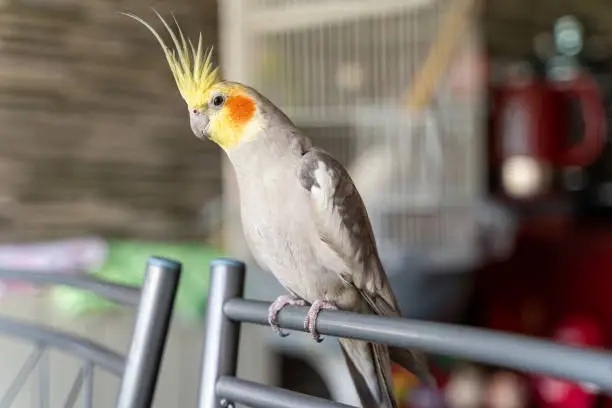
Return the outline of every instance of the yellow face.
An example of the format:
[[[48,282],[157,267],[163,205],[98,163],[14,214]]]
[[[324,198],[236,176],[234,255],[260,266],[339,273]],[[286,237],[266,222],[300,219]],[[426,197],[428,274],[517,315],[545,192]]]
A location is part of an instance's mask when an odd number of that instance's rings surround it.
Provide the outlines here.
[[[214,68],[211,61],[212,51],[204,51],[201,34],[196,47],[185,38],[177,22],[178,34],[173,31],[168,24],[159,14],[155,12],[170,35],[175,49],[169,48],[154,28],[139,17],[131,14],[125,14],[143,24],[156,38],[163,50],[169,67],[175,80],[179,92],[189,108],[191,128],[196,137],[203,139],[207,138],[212,140],[226,150],[233,148],[241,142],[255,137],[261,128],[256,101],[246,88],[239,84],[219,81],[218,68]]]
[[[192,130],[197,137],[202,138],[206,137],[213,141],[226,150],[233,148],[241,142],[253,138],[261,130],[257,116],[257,103],[245,87],[235,83],[219,82],[206,91],[203,100],[208,102],[203,106],[190,107],[190,118]]]

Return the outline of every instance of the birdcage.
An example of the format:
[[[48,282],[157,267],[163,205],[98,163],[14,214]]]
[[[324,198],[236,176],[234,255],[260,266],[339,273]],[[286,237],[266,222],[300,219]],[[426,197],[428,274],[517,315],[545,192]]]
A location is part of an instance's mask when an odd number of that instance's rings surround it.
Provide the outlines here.
[[[448,67],[467,52],[478,54],[479,38],[471,7],[475,3],[470,0],[343,0],[326,1],[308,0],[231,0],[230,12],[222,22],[224,69],[228,78],[243,81],[257,88],[283,109],[306,134],[346,165],[365,201],[383,258],[395,258],[410,249],[438,262],[473,262],[479,255],[476,203],[482,198],[482,165],[480,155],[482,148],[482,92],[472,92],[471,99],[454,90]]]

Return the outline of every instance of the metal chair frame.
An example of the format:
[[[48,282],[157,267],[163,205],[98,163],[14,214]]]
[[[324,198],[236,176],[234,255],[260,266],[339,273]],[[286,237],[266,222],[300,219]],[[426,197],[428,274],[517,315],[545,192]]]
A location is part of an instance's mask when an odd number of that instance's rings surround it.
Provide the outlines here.
[[[435,354],[448,355],[531,373],[543,374],[587,384],[607,394],[612,394],[612,353],[606,351],[578,348],[530,337],[462,326],[405,319],[363,315],[338,311],[323,311],[317,322],[317,328],[320,333],[333,336],[366,340],[401,347],[420,349]],[[198,408],[229,408],[238,403],[255,408],[349,408],[350,406],[270,386],[263,385],[236,378],[238,343],[241,323],[266,325],[269,303],[242,299],[246,270],[245,263],[229,259],[218,259],[211,264],[211,282],[208,301],[206,327],[202,360]],[[308,309],[291,307],[283,310],[279,316],[280,326],[287,329],[304,331],[303,324]]]
[[[152,257],[147,262],[145,278],[142,288],[120,285],[98,280],[88,276],[74,276],[39,272],[0,270],[0,279],[24,281],[39,284],[65,285],[87,290],[121,305],[138,308],[128,355],[123,356],[101,345],[84,338],[47,327],[19,321],[9,318],[0,317],[0,334],[29,339],[35,343],[35,348],[29,355],[0,401],[0,408],[9,408],[31,373],[38,367],[40,378],[40,408],[49,408],[50,378],[46,351],[50,348],[58,349],[78,357],[84,361],[66,398],[64,408],[74,407],[80,392],[84,393],[84,408],[92,408],[94,394],[93,375],[96,366],[121,378],[121,383],[116,408],[149,408],[152,404],[181,272],[181,264],[164,258]]]
[[[88,290],[121,304],[138,308],[130,350],[126,357],[86,339],[52,329],[0,317],[0,332],[32,340],[37,346],[28,357],[0,402],[0,408],[8,408],[33,370],[38,366],[43,374],[40,389],[41,397],[49,395],[48,363],[45,358],[47,348],[61,349],[85,360],[66,399],[65,407],[73,407],[80,391],[85,393],[84,406],[90,408],[93,394],[93,371],[95,366],[122,377],[116,408],[149,408],[152,404],[181,270],[180,263],[160,258],[149,258],[143,289],[103,282],[91,278],[18,271],[0,271],[0,279],[12,279],[45,284],[63,284]],[[402,347],[416,348],[436,354],[449,355],[526,372],[549,375],[587,384],[612,395],[612,352],[578,348],[529,337],[455,325],[366,315],[337,311],[325,311],[320,316],[317,327],[322,334],[366,340]],[[266,325],[269,303],[242,299],[246,270],[245,263],[230,259],[219,259],[211,262],[211,281],[206,316],[206,326],[202,356],[198,408],[232,408],[237,402],[254,408],[351,408],[347,405],[236,378],[240,324],[245,323]],[[302,331],[307,308],[286,308],[280,314],[279,321],[283,328]],[[48,399],[41,398],[40,408],[48,407]]]

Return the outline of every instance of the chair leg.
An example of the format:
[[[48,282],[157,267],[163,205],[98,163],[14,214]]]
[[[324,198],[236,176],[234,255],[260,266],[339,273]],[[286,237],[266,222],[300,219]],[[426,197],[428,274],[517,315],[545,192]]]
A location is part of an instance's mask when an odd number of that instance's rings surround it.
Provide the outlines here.
[[[217,259],[211,263],[211,281],[206,313],[204,343],[202,357],[198,408],[227,408],[229,404],[219,399],[216,394],[216,384],[218,379],[223,376],[235,376],[237,368],[238,345],[240,332],[240,323],[230,321],[223,312],[223,306],[227,300],[243,296],[245,276],[245,264],[238,261],[226,259]]]
[[[117,404],[117,408],[151,408],[168,332],[181,271],[181,264],[170,260],[152,257],[148,262],[131,343],[122,380]]]

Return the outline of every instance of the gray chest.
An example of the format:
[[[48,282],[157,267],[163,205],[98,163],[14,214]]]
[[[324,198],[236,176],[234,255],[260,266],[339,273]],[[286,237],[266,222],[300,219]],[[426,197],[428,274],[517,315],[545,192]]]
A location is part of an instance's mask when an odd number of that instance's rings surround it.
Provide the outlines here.
[[[308,204],[306,193],[297,183],[295,179],[279,172],[268,171],[245,180],[241,184],[241,213],[243,226],[246,238],[255,257],[262,260],[263,266],[273,271],[278,268],[299,267],[303,259],[308,257],[310,250],[309,230],[312,224],[309,219],[310,211]]]
[[[320,242],[312,215],[308,193],[290,173],[284,172],[283,174],[265,173],[248,181],[244,180],[240,183],[242,222],[246,240],[255,259],[264,268],[273,273],[283,286],[302,298],[311,301],[315,299],[325,298],[328,290],[342,284],[337,274],[329,270],[320,256]]]

